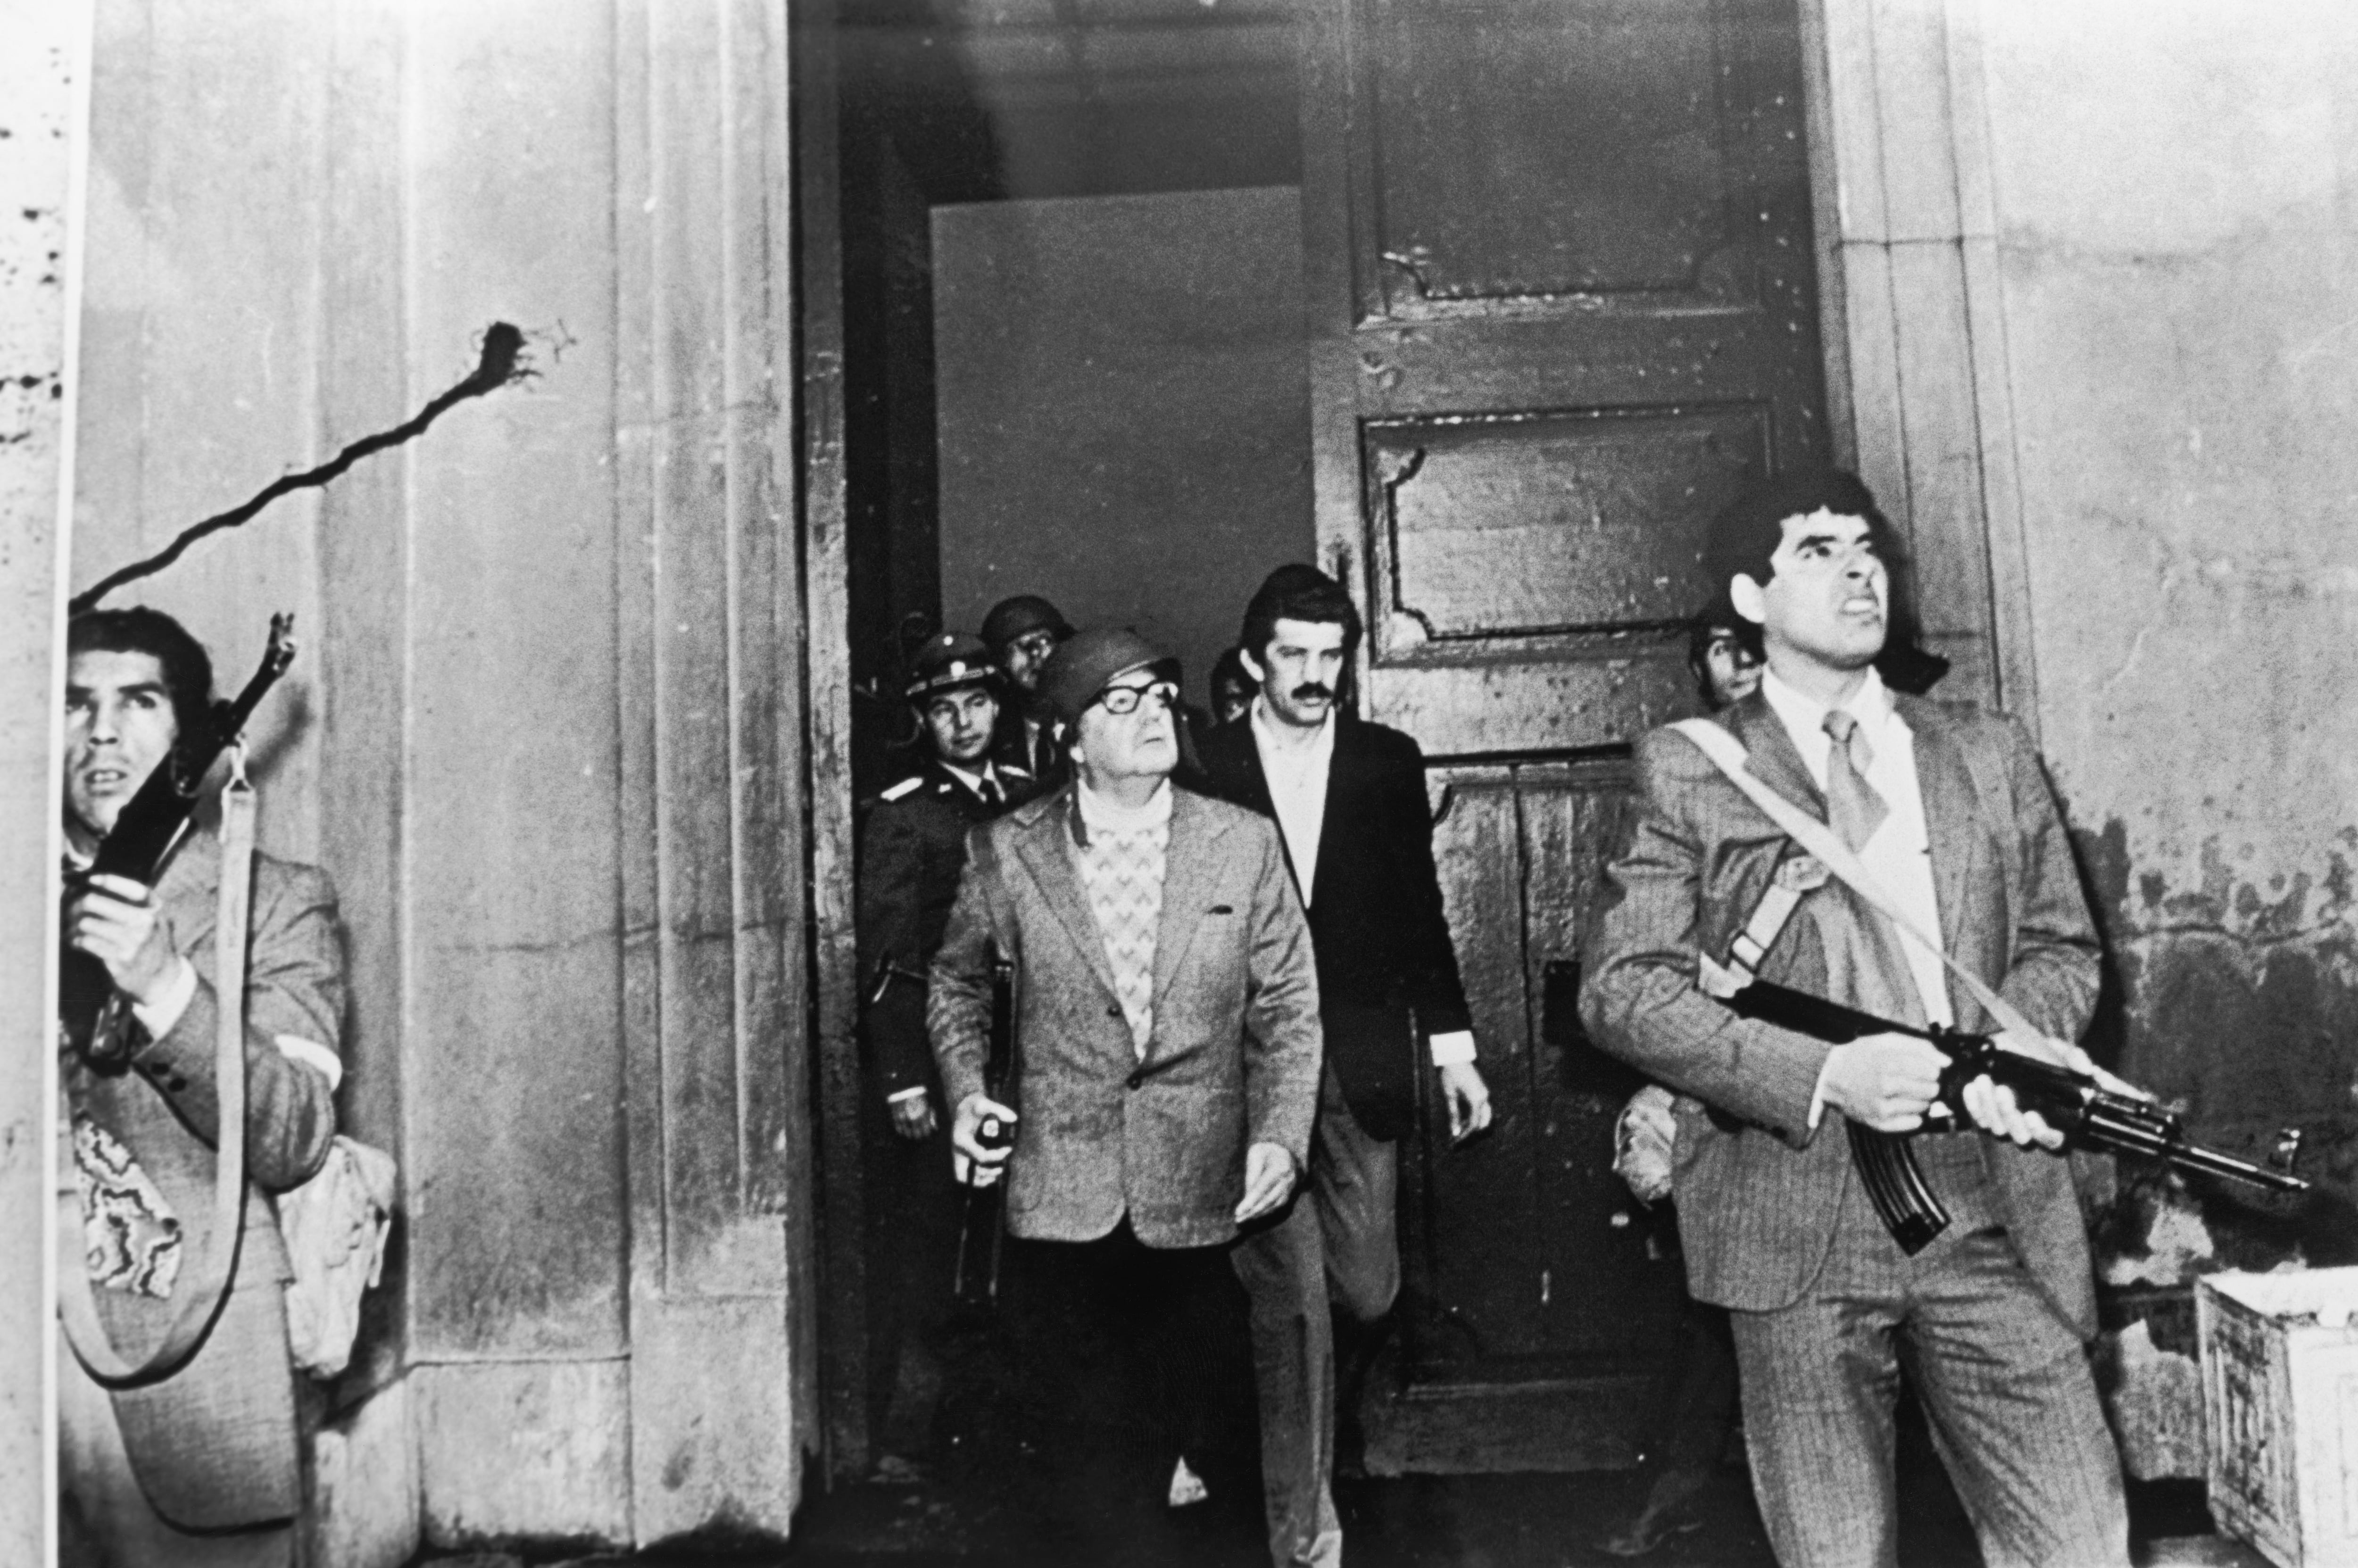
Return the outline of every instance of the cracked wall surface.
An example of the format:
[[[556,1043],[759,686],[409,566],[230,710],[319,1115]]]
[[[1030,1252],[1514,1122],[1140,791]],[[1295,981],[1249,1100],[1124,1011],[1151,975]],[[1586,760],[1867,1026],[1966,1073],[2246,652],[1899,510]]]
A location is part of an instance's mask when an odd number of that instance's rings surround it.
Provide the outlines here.
[[[2264,1265],[2297,1252],[2314,1263],[2358,1257],[2348,1194],[2358,1173],[2358,708],[2342,697],[2358,675],[2358,445],[2348,438],[2358,387],[2358,9],[2296,3],[2261,27],[2235,6],[2190,1],[2037,7],[1993,0],[1980,7],[2000,288],[2016,430],[2041,733],[2109,939],[2113,982],[2098,1039],[2127,1074],[2185,1107],[2198,1137],[2263,1158],[2287,1126],[2303,1130],[2302,1167],[2336,1192],[2297,1224],[2270,1207],[2199,1195],[2219,1262]]]

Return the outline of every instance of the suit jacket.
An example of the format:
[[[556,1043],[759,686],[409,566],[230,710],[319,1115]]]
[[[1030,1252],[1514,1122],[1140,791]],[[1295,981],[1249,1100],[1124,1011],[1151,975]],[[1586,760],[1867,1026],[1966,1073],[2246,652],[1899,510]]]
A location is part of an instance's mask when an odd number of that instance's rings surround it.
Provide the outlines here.
[[[1291,867],[1299,885],[1311,889],[1308,915],[1316,957],[1328,1052],[1355,1119],[1378,1138],[1399,1138],[1412,1125],[1421,1039],[1471,1028],[1470,1015],[1437,881],[1423,760],[1415,741],[1398,731],[1338,712],[1316,867]],[[1275,807],[1249,719],[1213,730],[1202,742],[1202,761],[1213,794],[1273,819]]]
[[[292,1270],[266,1194],[300,1184],[324,1163],[336,1127],[330,1076],[301,1055],[338,1048],[344,1001],[341,940],[333,886],[319,870],[255,856],[245,1001],[247,1178],[243,1241],[227,1304],[187,1366],[159,1384],[112,1396],[127,1454],[157,1512],[183,1528],[225,1528],[293,1517],[298,1508],[294,1388],[283,1295]],[[211,834],[195,834],[173,855],[154,889],[176,946],[198,973],[197,994],[169,1032],[135,1051],[126,1068],[103,1074],[70,1056],[63,1076],[70,1107],[129,1151],[180,1225],[184,1280],[210,1242],[217,1115],[214,928],[221,849]],[[161,1339],[177,1303],[112,1288],[93,1289],[100,1317],[118,1350],[137,1359]],[[83,1267],[79,1205],[61,1216],[60,1267]]]
[[[923,978],[939,946],[965,865],[968,831],[999,813],[936,759],[883,793],[867,818],[859,873],[856,923],[867,1064],[872,1088],[889,1097],[909,1087],[935,1087],[938,1082],[926,1033],[925,980],[894,978],[875,1002],[869,1004],[883,961]],[[1005,807],[1021,805],[1036,792],[1028,776],[1005,767],[999,770]]]
[[[1017,1237],[1081,1242],[1109,1234],[1127,1214],[1139,1238],[1152,1248],[1199,1247],[1232,1240],[1249,1144],[1278,1143],[1305,1169],[1321,1062],[1317,981],[1307,932],[1271,825],[1247,813],[1175,787],[1156,951],[1152,1029],[1142,1061],[1137,1054],[1076,860],[1072,789],[1037,800],[973,831],[969,861],[933,970],[928,1024],[950,1106],[982,1088],[993,951],[1015,964],[1017,1138],[1008,1180],[1007,1225]]]
[[[1726,1307],[1768,1311],[1799,1300],[1823,1269],[1853,1165],[1831,1108],[1813,1133],[1807,1119],[1828,1044],[1760,1022],[1740,1019],[1696,989],[1698,950],[1723,959],[1783,860],[1801,853],[1686,738],[1662,729],[1641,739],[1637,753],[1643,795],[1628,846],[1611,866],[1587,944],[1582,1017],[1599,1045],[1682,1093],[1673,1164],[1682,1239],[1696,1295]],[[2010,722],[1974,708],[1895,694],[1897,710],[1912,732],[1945,948],[2050,1035],[2075,1040],[2089,1020],[2097,993],[2099,948],[2057,809],[2030,743]],[[2066,1160],[1985,1137],[1979,1145],[2008,1230],[2052,1304],[2085,1336],[2095,1328],[2086,1230]],[[1774,710],[1757,694],[1719,717],[1748,752],[1750,771],[1823,820],[1826,806]],[[1759,968],[1762,978],[1823,995],[1828,987],[1825,939],[1817,920],[1836,916],[1837,884],[1809,894]],[[1951,997],[1960,1028],[1983,1031],[1993,1024],[1960,986]]]

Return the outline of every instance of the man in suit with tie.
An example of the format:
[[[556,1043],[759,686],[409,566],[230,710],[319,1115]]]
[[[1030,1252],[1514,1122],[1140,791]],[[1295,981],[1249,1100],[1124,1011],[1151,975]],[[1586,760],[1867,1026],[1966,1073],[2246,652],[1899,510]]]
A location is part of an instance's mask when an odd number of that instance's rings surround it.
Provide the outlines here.
[[[898,1470],[907,1456],[936,1448],[933,1413],[970,1357],[951,1343],[947,1321],[959,1216],[940,1102],[941,1090],[926,1033],[926,973],[941,938],[965,864],[969,830],[1036,793],[1030,775],[989,755],[1001,714],[1001,674],[978,637],[943,632],[918,650],[905,693],[930,753],[918,770],[883,790],[867,815],[858,879],[857,930],[860,973],[867,978],[861,1022],[862,1064],[880,1125],[870,1139],[871,1413],[886,1474]]]
[[[1422,755],[1412,738],[1348,713],[1337,698],[1362,630],[1356,609],[1337,581],[1306,564],[1272,571],[1247,607],[1240,642],[1242,664],[1257,687],[1248,716],[1204,739],[1203,763],[1212,792],[1275,821],[1307,914],[1316,957],[1327,1061],[1305,1202],[1281,1227],[1238,1249],[1238,1263],[1252,1300],[1272,1556],[1279,1566],[1338,1563],[1341,1539],[1330,1489],[1337,1408],[1349,1411],[1401,1286],[1397,1223],[1398,1141],[1414,1126],[1417,1075],[1429,1061],[1455,1138],[1481,1130],[1492,1115],[1435,870]]]
[[[979,828],[933,972],[928,1020],[960,1157],[1006,1174],[1007,1287],[1022,1374],[1066,1494],[1107,1488],[1117,1505],[1154,1517],[1176,1455],[1206,1456],[1230,1330],[1241,1399],[1243,1306],[1228,1252],[1239,1232],[1283,1206],[1308,1156],[1320,1059],[1317,989],[1309,938],[1272,826],[1253,815],[1175,787],[1177,691],[1170,664],[1131,632],[1084,632],[1061,646],[1044,672],[1041,691],[1069,739],[1073,783]],[[1015,966],[1015,1056],[1011,1090],[999,1102],[984,1092],[993,955]],[[1014,1125],[1012,1153],[977,1141],[986,1115]]]
[[[1673,1173],[1691,1284],[1698,1298],[1731,1308],[1755,1487],[1779,1561],[1790,1566],[1894,1563],[1893,1398],[1904,1374],[1922,1399],[1939,1448],[1991,1564],[2126,1564],[2126,1524],[2119,1467],[2083,1350],[2096,1325],[2088,1246],[2068,1163],[2050,1152],[2057,1135],[1983,1078],[1963,1098],[1977,1131],[1927,1119],[1946,1058],[1923,1040],[1890,1033],[1836,1046],[1733,1013],[1697,987],[1704,960],[1909,1022],[1994,1027],[1941,960],[1801,850],[1686,736],[1662,729],[1638,744],[1642,800],[1591,929],[1582,1013],[1595,1042],[1679,1092]],[[2075,1044],[2096,997],[2098,948],[2055,804],[2028,739],[2002,717],[1890,692],[1872,667],[1888,628],[1890,530],[1855,476],[1827,470],[1758,482],[1714,522],[1704,563],[1766,656],[1762,686],[1716,719],[1747,752],[1747,770],[1844,838],[1902,913],[2036,1027],[2001,1036],[2006,1047],[2091,1072]],[[1913,1258],[1885,1232],[1855,1173],[1843,1122],[1903,1134],[1953,1223]],[[1782,922],[1755,923],[1772,887],[1798,894]]]
[[[246,1187],[241,1242],[226,1297],[189,1361],[157,1383],[109,1392],[60,1345],[58,1391],[61,1562],[122,1568],[258,1568],[292,1563],[301,1501],[295,1385],[284,1296],[293,1271],[268,1195],[297,1186],[321,1168],[334,1139],[344,987],[335,891],[321,871],[255,855],[244,985]],[[86,1270],[99,1321],[120,1353],[136,1358],[160,1340],[211,1251],[218,1128],[216,925],[222,850],[214,835],[192,829],[166,861],[152,889],[107,874],[89,875],[66,906],[64,942],[103,964],[114,993],[87,1050],[68,1050],[59,1068],[68,1123],[60,1129],[60,1268]],[[69,872],[88,869],[124,807],[179,741],[211,724],[211,665],[201,645],[170,616],[143,607],[77,615],[69,627],[63,795]]]

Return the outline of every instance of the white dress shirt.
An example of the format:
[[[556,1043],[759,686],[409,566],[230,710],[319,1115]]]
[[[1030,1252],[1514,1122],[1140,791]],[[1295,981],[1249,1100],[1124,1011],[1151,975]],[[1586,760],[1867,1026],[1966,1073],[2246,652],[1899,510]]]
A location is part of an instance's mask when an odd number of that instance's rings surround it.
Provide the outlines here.
[[[1310,907],[1323,832],[1323,819],[1330,779],[1336,722],[1331,708],[1318,729],[1305,739],[1289,733],[1268,710],[1265,697],[1256,696],[1250,713],[1253,738],[1304,911]],[[1443,1066],[1473,1062],[1478,1054],[1470,1030],[1432,1035],[1429,1044],[1433,1065]]]
[[[1912,733],[1895,710],[1888,690],[1871,665],[1860,688],[1843,707],[1855,720],[1872,755],[1864,778],[1887,805],[1887,814],[1857,855],[1870,875],[1920,929],[1937,934],[1941,928],[1923,801],[1915,762]],[[1830,708],[1801,693],[1771,671],[1763,673],[1762,693],[1788,731],[1819,790],[1825,790],[1832,743],[1823,726]],[[1939,956],[1903,932],[1899,940],[1929,1022],[1944,1024],[1953,1021],[1945,971]]]

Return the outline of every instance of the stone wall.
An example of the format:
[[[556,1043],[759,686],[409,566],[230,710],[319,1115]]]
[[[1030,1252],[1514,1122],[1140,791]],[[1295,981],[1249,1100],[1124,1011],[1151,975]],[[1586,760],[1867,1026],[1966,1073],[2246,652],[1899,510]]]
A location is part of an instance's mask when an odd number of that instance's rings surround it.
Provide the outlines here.
[[[797,1497],[811,1408],[802,578],[795,533],[785,9],[753,4],[259,0],[231,14],[200,0],[101,0],[72,582],[78,589],[286,473],[400,421],[469,371],[493,321],[525,330],[528,379],[452,410],[418,441],[291,497],[115,599],[176,611],[213,646],[225,685],[252,668],[270,611],[294,610],[302,655],[254,728],[266,849],[325,865],[341,891],[352,986],[341,1108],[348,1130],[396,1153],[404,1177],[395,1262],[317,1452],[323,1561],[403,1563],[420,1536],[444,1546],[526,1538],[644,1543],[708,1528],[782,1537]]]
[[[49,742],[57,719],[54,654],[61,549],[60,476],[67,443],[68,213],[72,151],[81,133],[74,81],[87,57],[89,14],[86,6],[41,0],[0,0],[0,814],[15,829],[0,840],[0,1045],[13,1069],[0,1077],[0,1563],[43,1562],[49,1480],[45,1417],[49,1356],[44,1258],[50,1191],[48,1128],[55,1076],[43,1073],[52,1033],[45,977],[57,854],[57,779]]]
[[[2358,380],[2358,10],[2327,0],[2255,7],[2223,0],[1825,0],[1804,10],[1820,34],[1821,237],[1832,258],[1829,335],[1854,403],[1847,417],[1861,469],[1911,530],[1927,599],[1965,606],[1936,627],[1965,694],[1996,697],[2035,730],[2064,801],[2110,954],[2106,998],[2091,1048],[2183,1109],[2197,1138],[2258,1159],[2299,1128],[2300,1168],[2326,1189],[2307,1206],[2249,1201],[2232,1186],[2136,1181],[2099,1226],[2100,1265],[2124,1338],[2108,1352],[2133,1469],[2188,1474],[2200,1440],[2183,1281],[2210,1268],[2358,1262],[2358,708],[2342,696],[2358,664],[2358,446],[2349,439]]]

